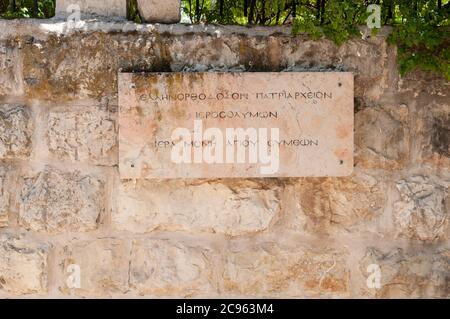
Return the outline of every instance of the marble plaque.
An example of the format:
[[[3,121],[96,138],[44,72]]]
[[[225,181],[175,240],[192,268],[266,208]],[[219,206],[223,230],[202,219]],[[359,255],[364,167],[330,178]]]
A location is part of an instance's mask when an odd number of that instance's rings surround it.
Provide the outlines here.
[[[299,72],[269,73],[119,73],[119,166],[121,179],[210,178],[349,176],[353,170],[354,94],[353,74],[345,72]]]

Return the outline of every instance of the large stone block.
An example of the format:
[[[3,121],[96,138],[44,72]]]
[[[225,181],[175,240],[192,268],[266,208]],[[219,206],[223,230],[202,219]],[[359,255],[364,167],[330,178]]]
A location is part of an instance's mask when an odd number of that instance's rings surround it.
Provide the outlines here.
[[[50,233],[77,232],[84,232],[94,230],[97,228],[100,215],[104,209],[105,199],[105,180],[92,174],[84,174],[78,171],[64,172],[48,167],[46,169],[37,173],[31,173],[23,178],[23,186],[20,195],[19,224],[25,228],[37,231]]]
[[[450,195],[449,191],[450,181],[442,181],[434,177],[418,175],[415,175],[401,180],[395,183],[400,194],[400,199],[394,203],[394,220],[396,229],[398,234],[405,237],[429,242],[448,239],[450,234]]]
[[[103,1],[95,0],[56,0],[56,17],[67,17],[75,11],[78,5],[81,15],[82,16],[97,15],[101,16],[116,17],[126,18],[127,14],[126,1],[128,0],[101,0]]]
[[[418,154],[417,162],[421,163],[430,164],[436,167],[446,170],[450,167],[450,105],[448,101],[442,102],[431,101],[426,99],[416,107],[419,109],[414,119],[413,124],[414,131],[412,133],[413,145]]]
[[[249,182],[236,183],[229,185],[217,182],[190,184],[179,180],[162,182],[155,181],[123,181],[120,186],[117,211],[113,212],[112,221],[115,228],[135,232],[149,232],[156,229],[171,231],[203,232],[220,233],[234,236],[259,232],[268,228],[271,222],[280,210],[279,195],[280,190],[278,186],[270,189],[262,189],[260,184]]]
[[[47,292],[48,278],[47,260],[49,251],[49,245],[33,240],[25,238],[21,235],[14,235],[7,233],[2,233],[0,236],[0,294],[4,293],[8,295],[14,295],[18,296],[28,294],[44,294]]]
[[[48,127],[48,145],[50,152],[62,160],[66,160],[84,162],[96,165],[111,166],[117,164],[118,158],[118,153],[116,119],[116,114],[92,108],[90,109],[53,111],[49,114]]]
[[[362,110],[355,115],[355,144],[356,146],[355,159],[356,166],[366,168],[398,169],[406,166],[409,159],[409,146],[410,132],[408,122],[408,108],[405,104],[400,106],[378,107],[369,107]]]
[[[224,291],[230,294],[257,297],[340,297],[347,296],[349,292],[349,271],[346,266],[345,252],[317,247],[309,248],[298,244],[282,246],[281,244],[269,243],[256,245],[233,247],[227,254],[222,280]]]
[[[154,23],[176,23],[180,22],[181,16],[181,0],[137,0],[139,11],[141,16],[145,22]]]
[[[130,244],[128,240],[108,238],[97,238],[92,241],[75,242],[65,245],[61,265],[65,280],[62,281],[59,287],[60,291],[66,294],[81,296],[111,296],[119,294],[123,294],[127,291],[129,274]],[[71,275],[79,276],[72,281]],[[79,282],[80,286],[76,286]]]
[[[60,101],[65,101],[77,99],[95,99],[99,100],[106,99],[117,101],[117,80],[119,69],[161,71],[167,64],[167,49],[164,39],[146,33],[136,36],[129,33],[108,33],[98,32],[82,33],[76,32],[61,37],[54,34],[49,34],[47,39],[34,39],[33,43],[25,42],[22,50],[23,56],[23,68],[25,88],[25,93],[30,97],[43,100]]]
[[[295,214],[295,221],[288,227],[293,227],[303,232],[313,234],[348,233],[356,230],[361,231],[377,232],[376,223],[377,218],[381,215],[386,204],[387,199],[384,191],[385,185],[374,176],[361,173],[345,178],[320,178],[316,179],[310,178],[306,178],[298,184],[297,189],[301,211]]]
[[[0,96],[11,95],[20,95],[23,91],[22,79],[21,70],[20,66],[21,66],[19,54],[19,50],[12,41],[0,41]]]
[[[160,239],[147,239],[134,241],[131,254],[130,271],[130,287],[135,294],[142,295],[146,295],[160,297],[175,297],[182,298],[198,296],[207,296],[215,292],[214,283],[215,279],[213,261],[214,263],[213,253],[210,248],[201,246],[197,244],[190,244]]]
[[[0,104],[0,158],[27,158],[31,152],[31,137],[33,129],[33,126],[29,110],[22,106],[7,104]]]
[[[405,250],[401,248],[397,248],[386,251],[382,251],[376,248],[369,247],[360,262],[360,271],[363,278],[366,278],[371,272],[366,270],[378,269],[376,267],[368,268],[369,265],[377,265],[379,270],[380,285],[379,289],[367,288],[367,280],[362,280],[359,293],[366,298],[369,297],[384,298],[450,298],[450,253],[449,249],[431,250]]]
[[[263,47],[263,41],[254,41],[252,45],[241,46],[244,55],[249,62],[253,61],[264,65],[270,65],[268,60],[259,60],[259,56],[266,57],[272,52],[273,59],[286,66],[295,66],[304,70],[317,69],[337,68],[353,72],[355,76],[355,97],[357,101],[365,105],[372,105],[377,103],[388,88],[388,77],[389,71],[387,46],[386,39],[380,36],[364,40],[358,39],[352,39],[339,46],[328,40],[313,41],[300,37],[294,38],[290,42],[286,42],[281,38],[276,41],[267,42]],[[252,48],[256,49],[257,57],[252,58],[252,54],[246,54],[245,51],[252,52]]]

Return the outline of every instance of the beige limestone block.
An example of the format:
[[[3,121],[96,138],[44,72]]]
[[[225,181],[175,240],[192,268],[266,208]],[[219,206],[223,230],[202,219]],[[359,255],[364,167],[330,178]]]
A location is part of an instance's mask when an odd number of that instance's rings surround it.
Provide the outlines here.
[[[199,295],[207,296],[215,292],[214,285],[214,280],[213,253],[210,248],[201,246],[201,244],[189,244],[171,240],[159,239],[144,239],[135,241],[134,240],[131,254],[130,271],[130,288],[136,293],[140,295],[175,297],[184,298]]]
[[[0,159],[9,158],[26,158],[30,155],[31,150],[33,126],[29,110],[25,106],[6,104],[0,104]]]
[[[398,248],[381,250],[373,247],[368,247],[364,256],[360,261],[360,267],[361,279],[359,294],[365,298],[371,297],[387,299],[396,298],[450,298],[450,292],[448,283],[450,278],[450,251],[444,248],[440,249],[408,249]],[[367,287],[367,279],[374,269],[379,270],[380,287],[377,289]],[[369,268],[370,272],[367,271],[369,265],[375,265],[378,267]]]
[[[75,162],[84,162],[96,165],[111,166],[117,164],[118,159],[117,130],[115,117],[115,113],[100,110],[93,107],[88,109],[78,110],[63,110],[50,112],[48,122],[48,146],[51,153],[63,160],[67,160]]]
[[[91,241],[75,241],[68,244],[64,247],[61,264],[62,268],[63,278],[60,283],[59,290],[66,294],[81,296],[112,296],[118,294],[124,294],[127,290],[128,285],[129,267],[130,245],[128,241],[124,239],[104,238],[96,238]],[[69,275],[74,274],[73,269],[76,269],[76,275],[79,275],[79,282],[74,281],[70,281]],[[75,285],[79,283],[79,288]]]
[[[448,240],[450,233],[450,195],[449,191],[450,181],[440,180],[431,176],[418,175],[414,175],[407,178],[397,181],[396,186],[400,195],[400,199],[394,203],[394,221],[397,232],[400,236],[429,242]]]
[[[362,110],[355,115],[355,143],[356,147],[355,154],[355,163],[357,167],[369,168],[398,169],[405,167],[408,163],[409,155],[410,131],[408,121],[409,112],[407,105],[397,105],[399,106],[373,107],[368,107]]]
[[[295,221],[291,226],[311,235],[324,234],[349,233],[365,230],[376,233],[378,229],[374,226],[374,222],[382,215],[387,199],[385,191],[386,186],[374,176],[360,173],[350,177],[340,178],[304,178],[296,187],[298,193],[300,212],[296,212]]]
[[[105,208],[105,183],[104,179],[98,176],[90,174],[85,174],[78,171],[71,171],[63,172],[59,170],[48,167],[41,171],[36,173],[31,173],[23,177],[23,185],[20,194],[19,223],[22,227],[35,231],[53,233],[76,232],[82,232],[91,231],[97,229],[100,215]]]
[[[219,233],[233,236],[256,233],[266,230],[280,211],[279,195],[280,189],[276,187],[269,189],[261,189],[259,184],[253,183],[235,187],[218,182],[208,182],[192,185],[181,181],[157,182],[143,180],[136,183],[132,181],[122,182],[120,186],[117,209],[112,216],[112,223],[116,229],[134,232],[149,232],[157,229],[159,230],[174,231],[181,230],[195,233],[200,232]]]
[[[13,95],[19,95],[22,93],[23,89],[21,70],[20,66],[21,66],[19,54],[19,50],[12,41],[0,41],[0,96]]]
[[[297,243],[293,245],[287,245],[269,242],[247,246],[233,247],[227,253],[224,272],[222,276],[223,289],[229,294],[257,297],[319,297],[345,296],[349,294],[349,283],[350,275],[346,265],[345,252],[321,248],[317,245],[314,249]]]
[[[49,251],[48,245],[25,237],[19,234],[1,233],[0,236],[0,294],[5,293],[11,295],[18,296],[30,294],[44,294],[47,292],[48,278],[47,260]]]

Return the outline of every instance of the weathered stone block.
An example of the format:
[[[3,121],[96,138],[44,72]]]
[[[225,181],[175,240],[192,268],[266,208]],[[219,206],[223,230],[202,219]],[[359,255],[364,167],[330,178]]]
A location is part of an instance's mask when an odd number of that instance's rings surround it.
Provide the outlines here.
[[[269,189],[260,189],[261,185],[253,182],[230,185],[214,182],[191,185],[181,180],[162,182],[155,181],[122,182],[119,192],[118,209],[113,213],[112,221],[115,228],[135,232],[149,232],[156,229],[171,231],[206,232],[227,234],[233,236],[259,232],[268,228],[271,222],[280,210],[279,195],[280,189],[276,187]]]
[[[101,16],[118,17],[126,18],[127,15],[126,0],[104,0],[100,1],[96,0],[57,0],[56,3],[56,16],[61,17],[67,17],[77,9],[72,5],[78,5],[82,16],[97,15]]]
[[[367,168],[397,169],[405,167],[409,159],[409,144],[410,132],[408,122],[408,108],[404,105],[399,106],[387,107],[368,107],[359,112],[355,116],[355,144],[356,146],[355,159],[356,166]]]
[[[187,244],[159,239],[134,241],[131,254],[130,273],[130,288],[140,295],[175,297],[192,297],[198,295],[202,295],[207,296],[214,291],[213,257],[211,249],[193,244]]]
[[[415,148],[418,149],[418,162],[423,163],[430,164],[436,167],[447,169],[450,167],[450,105],[447,103],[430,102],[426,101],[418,107],[419,109],[414,119],[413,126],[414,130],[412,134]]]
[[[10,294],[19,296],[26,294],[45,294],[47,291],[47,260],[49,249],[48,245],[31,239],[27,239],[20,235],[12,235],[8,233],[2,233],[0,236],[0,293]]]
[[[20,95],[23,91],[22,79],[20,65],[21,65],[20,61],[18,48],[12,42],[8,41],[0,41],[0,96],[9,95]]]
[[[31,137],[33,129],[32,121],[30,117],[30,113],[28,109],[22,106],[6,104],[0,104],[0,158],[25,158],[29,156],[31,151]]]
[[[48,128],[48,145],[50,152],[54,154],[59,158],[63,160],[79,161],[97,165],[111,166],[117,164],[118,159],[117,130],[116,126],[115,113],[110,113],[105,111],[88,109],[89,110],[72,111],[57,111],[49,113]]]
[[[426,95],[435,97],[448,98],[449,94],[449,82],[441,75],[434,72],[427,72],[416,68],[416,69],[401,77],[398,82],[398,86],[399,92],[403,94],[412,96],[416,98],[420,95]]]
[[[226,293],[256,297],[301,297],[346,296],[349,292],[349,271],[346,267],[345,253],[317,247],[313,249],[302,246],[297,243],[290,246],[283,246],[273,243],[267,243],[257,246],[232,248],[226,258],[225,268],[222,279]]]
[[[74,231],[83,232],[90,231],[96,229],[100,215],[104,209],[105,197],[105,183],[102,178],[88,174],[83,174],[78,171],[63,172],[47,167],[46,169],[30,176],[24,177],[20,198],[19,224],[27,229],[43,232],[58,233]]]
[[[69,287],[67,284],[67,280],[61,283],[59,290],[63,293],[82,296],[111,296],[115,294],[123,294],[127,291],[129,274],[130,243],[126,240],[121,239],[103,238],[98,238],[92,241],[78,242],[70,243],[64,247],[63,260],[61,264],[63,268],[62,271],[67,279],[72,273],[73,269],[77,269],[76,275],[80,276],[79,287],[73,285],[78,282],[69,280]]]
[[[380,289],[368,289],[365,281],[363,279],[360,294],[365,297],[392,298],[448,298],[450,294],[449,279],[450,281],[450,251],[447,249],[423,251],[424,250],[406,250],[398,248],[383,252],[375,248],[370,247],[366,249],[366,254],[360,262],[360,270],[363,278],[368,276],[368,266],[372,264],[378,265],[380,272]]]
[[[0,164],[0,227],[4,227],[8,225],[8,214],[10,202],[10,193],[12,189],[6,184],[6,180],[7,176],[6,175],[9,169],[8,166],[6,166],[1,163]]]
[[[44,100],[61,101],[89,98],[100,100],[107,98],[114,101],[117,97],[117,80],[119,69],[161,70],[167,63],[165,41],[150,34],[145,34],[138,36],[132,36],[128,33],[117,33],[113,34],[100,32],[90,33],[71,33],[65,36],[58,36],[51,33],[46,40],[35,39],[33,43],[25,43],[22,50],[23,56],[23,70],[25,82],[25,91],[28,97]]]
[[[383,189],[386,187],[373,176],[360,173],[347,178],[320,178],[316,179],[310,178],[304,179],[297,187],[299,194],[301,213],[296,215],[295,227],[305,232],[313,234],[323,234],[339,232],[349,233],[359,228],[359,231],[366,230],[372,232],[377,232],[376,228],[371,223],[382,214],[386,201],[386,196]]]
[[[355,98],[362,101],[364,104],[371,105],[377,102],[383,96],[388,86],[388,82],[387,45],[384,37],[373,37],[367,40],[355,39],[347,41],[339,47],[331,41],[327,40],[313,41],[298,37],[293,39],[287,43],[282,40],[267,42],[263,45],[264,42],[258,40],[245,46],[241,45],[241,51],[249,62],[259,63],[263,65],[271,65],[270,60],[278,61],[281,65],[290,66],[294,66],[298,69],[302,68],[305,70],[315,69],[340,68],[354,73],[355,77]],[[271,58],[269,61],[265,60],[260,60],[260,57],[267,57],[268,54]],[[255,53],[256,48],[256,57],[252,57]],[[248,51],[248,53],[242,52],[244,50]]]
[[[137,0],[140,15],[144,20],[145,22],[154,23],[176,23],[180,22],[181,16],[181,0]]]
[[[396,185],[400,195],[400,199],[394,205],[394,220],[398,235],[429,242],[448,239],[450,232],[450,196],[449,191],[450,181],[441,181],[427,176],[417,175],[398,181]]]

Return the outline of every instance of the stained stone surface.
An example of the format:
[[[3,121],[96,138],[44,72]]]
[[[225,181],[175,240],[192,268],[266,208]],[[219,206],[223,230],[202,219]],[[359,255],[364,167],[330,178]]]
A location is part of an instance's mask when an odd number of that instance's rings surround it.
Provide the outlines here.
[[[30,238],[26,238],[22,234],[0,233],[0,295],[5,292],[15,295],[40,294],[45,294],[47,290],[48,277],[47,260],[50,246],[42,242],[36,241]]]
[[[345,296],[349,289],[349,272],[344,261],[345,257],[345,251],[339,251],[317,247],[313,248],[306,247],[298,244],[294,246],[290,245],[286,246],[273,243],[266,243],[259,247],[232,248],[226,258],[225,271],[222,276],[224,288],[226,291],[245,296],[272,297],[282,296],[295,297],[306,297],[334,295]]]
[[[0,41],[0,97],[6,95],[21,95],[23,88],[20,70],[20,60],[19,51],[17,47],[12,42],[6,41]]]
[[[10,104],[0,104],[0,158],[25,158],[30,155],[32,142],[31,139],[32,131],[33,127],[29,110],[25,106]]]
[[[415,175],[398,181],[396,186],[400,194],[400,200],[394,203],[394,218],[398,226],[399,234],[407,237],[430,242],[448,239],[450,234],[450,195],[449,190],[450,184],[450,180],[438,180],[429,176]]]
[[[117,141],[117,137],[116,114],[91,107],[80,110],[68,110],[54,111],[49,114],[48,127],[48,146],[51,153],[56,155],[59,159],[77,162],[88,162],[100,165],[111,166],[117,163],[118,148]]]
[[[119,81],[119,131],[120,157],[119,161],[121,178],[186,178],[300,176],[345,176],[351,174],[353,167],[353,75],[349,73],[293,73],[160,73],[140,75],[121,74]],[[229,132],[237,129],[244,130],[242,138]],[[245,158],[239,159],[241,149]],[[174,154],[183,159],[174,159]],[[269,150],[271,158],[266,158]]]
[[[22,227],[36,231],[54,233],[58,233],[70,231],[87,231],[96,230],[99,216],[104,209],[103,203],[105,196],[105,192],[104,179],[94,175],[84,174],[78,171],[73,171],[63,172],[59,170],[48,167],[42,171],[31,174],[23,179],[23,186],[20,195],[19,222]]]
[[[450,82],[433,73],[416,70],[404,76],[398,74],[396,48],[388,43],[389,27],[368,38],[355,37],[339,46],[327,39],[313,40],[303,35],[293,36],[290,27],[258,27],[170,24],[138,24],[98,16],[84,21],[82,29],[67,31],[68,23],[58,19],[0,19],[0,298],[85,298],[89,297],[146,298],[168,297],[209,298],[273,297],[278,298],[450,298],[449,183],[450,179],[449,114]],[[292,72],[341,70],[354,73],[354,146],[355,168],[350,176],[340,177],[184,179],[121,179],[119,168],[118,89],[118,77],[123,72],[278,72],[284,70]],[[196,108],[194,103],[183,101],[177,110],[159,102],[161,122]],[[368,287],[369,265],[378,265],[382,275],[379,289]],[[71,266],[79,265],[81,277],[80,288],[70,287]],[[135,107],[130,114],[144,118],[146,109]],[[202,84],[201,89],[219,86],[220,81]],[[243,85],[230,81],[240,91],[257,84]],[[255,125],[268,119],[251,118],[250,124]],[[225,122],[247,123],[238,117]],[[112,2],[94,1],[99,6],[107,6]],[[136,131],[140,126],[134,123],[127,128]],[[146,143],[151,132],[141,135]],[[301,81],[292,85],[302,90]],[[154,103],[148,110],[157,112]],[[171,88],[180,88],[175,80]],[[275,100],[277,110],[283,105]]]

